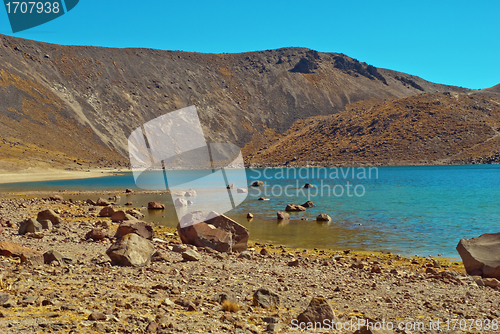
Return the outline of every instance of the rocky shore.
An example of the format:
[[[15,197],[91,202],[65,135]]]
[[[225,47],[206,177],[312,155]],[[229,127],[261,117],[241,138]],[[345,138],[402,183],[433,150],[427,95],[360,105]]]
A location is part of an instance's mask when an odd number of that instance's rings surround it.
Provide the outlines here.
[[[120,266],[106,254],[111,246],[117,244],[116,232],[125,229],[115,217],[101,217],[104,203],[65,200],[59,196],[6,196],[0,200],[0,255],[0,333],[145,333],[295,333],[316,323],[316,329],[307,332],[330,333],[498,333],[500,294],[494,283],[490,280],[467,276],[461,263],[432,258],[408,258],[393,254],[356,253],[346,250],[291,249],[283,246],[262,244],[250,240],[247,250],[242,252],[219,252],[209,248],[182,244],[176,229],[157,226],[128,224],[133,236],[152,245],[151,255],[145,265]],[[117,207],[110,204],[113,210],[140,217],[144,207]],[[329,325],[343,324],[344,328],[337,330],[325,328]],[[39,214],[51,210],[55,218]]]

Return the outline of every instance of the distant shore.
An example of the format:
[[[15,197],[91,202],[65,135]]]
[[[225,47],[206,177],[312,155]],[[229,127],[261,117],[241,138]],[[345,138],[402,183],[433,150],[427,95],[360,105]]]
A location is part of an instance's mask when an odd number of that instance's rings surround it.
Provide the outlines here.
[[[126,169],[99,169],[77,170],[56,169],[34,168],[27,168],[29,169],[20,170],[16,172],[0,170],[0,184],[24,182],[53,181],[51,180],[81,179],[101,177],[113,175],[128,172],[130,171]]]

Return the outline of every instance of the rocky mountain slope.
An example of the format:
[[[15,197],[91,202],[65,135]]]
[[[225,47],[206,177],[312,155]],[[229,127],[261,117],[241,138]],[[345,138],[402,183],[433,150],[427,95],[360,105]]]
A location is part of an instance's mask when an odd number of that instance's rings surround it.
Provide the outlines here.
[[[25,167],[48,167],[83,168],[103,166],[126,166],[128,162],[127,137],[138,126],[162,114],[191,105],[197,105],[206,137],[212,142],[231,142],[243,148],[245,155],[254,153],[278,134],[283,133],[298,120],[313,116],[334,114],[344,109],[346,105],[369,99],[379,100],[404,97],[425,92],[444,92],[468,93],[468,89],[434,84],[407,74],[373,67],[342,54],[322,53],[302,48],[288,48],[236,54],[206,54],[144,49],[119,49],[54,45],[0,35],[0,169],[15,170]]]
[[[383,101],[364,101],[348,105],[344,111],[335,115],[314,117],[298,121],[281,136],[276,136],[274,141],[247,158],[250,164],[263,165],[347,165],[351,164],[390,165],[487,163],[500,163],[500,100],[481,93],[482,94],[430,93]]]

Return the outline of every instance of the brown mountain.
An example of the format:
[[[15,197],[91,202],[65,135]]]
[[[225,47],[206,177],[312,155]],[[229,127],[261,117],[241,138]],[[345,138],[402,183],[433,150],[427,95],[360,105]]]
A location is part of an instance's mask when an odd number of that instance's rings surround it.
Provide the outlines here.
[[[100,166],[127,165],[127,136],[138,126],[164,113],[195,104],[200,114],[206,137],[213,142],[231,142],[243,147],[245,154],[252,154],[269,140],[288,129],[298,120],[313,116],[334,114],[344,109],[346,105],[369,99],[390,99],[428,92],[471,92],[466,89],[430,83],[415,76],[384,69],[378,69],[342,54],[318,52],[302,48],[290,48],[235,54],[206,54],[144,49],[120,49],[54,45],[0,35],[0,169],[17,169],[30,166],[83,168]]]
[[[384,101],[365,101],[348,105],[344,111],[334,115],[314,117],[298,121],[285,133],[247,159],[250,164],[272,165],[365,165],[459,164],[464,163],[500,163],[500,100],[479,94],[439,93],[428,93]]]

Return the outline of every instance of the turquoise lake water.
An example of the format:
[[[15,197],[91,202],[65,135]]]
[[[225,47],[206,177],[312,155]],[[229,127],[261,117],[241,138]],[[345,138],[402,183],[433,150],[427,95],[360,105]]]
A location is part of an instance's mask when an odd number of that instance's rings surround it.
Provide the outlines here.
[[[470,238],[486,233],[500,232],[500,165],[465,165],[460,166],[426,166],[362,168],[349,169],[345,168],[259,169],[246,169],[248,184],[256,180],[263,180],[266,186],[257,188],[249,187],[248,197],[241,205],[225,213],[248,228],[254,241],[308,248],[352,249],[374,251],[389,251],[406,255],[438,255],[459,258],[455,248],[460,238]],[[91,179],[19,183],[2,185],[2,191],[43,190],[107,190],[135,188],[132,172],[121,175]],[[137,206],[147,205],[149,201],[161,201],[167,205],[167,209],[161,212],[145,211],[147,220],[170,226],[176,226],[177,218],[170,195],[131,195],[122,195],[120,203],[131,201]],[[208,210],[214,209],[227,194],[227,189],[213,189],[209,179],[204,186],[192,200]],[[288,203],[302,204],[309,199],[317,205],[304,212],[292,212],[290,221],[280,222],[276,221],[276,212],[283,211]],[[207,174],[199,171],[178,171],[169,183],[182,183]],[[326,213],[332,217],[332,223],[317,223],[314,218],[321,213]],[[74,199],[96,198],[100,195],[68,196]],[[316,186],[308,191],[301,187],[307,182]],[[245,218],[248,212],[254,213],[254,219],[249,221]],[[233,181],[236,177],[228,170],[228,178]],[[257,201],[258,197],[267,197],[270,201]],[[151,172],[152,180],[158,176]],[[238,181],[245,182],[244,178]]]

